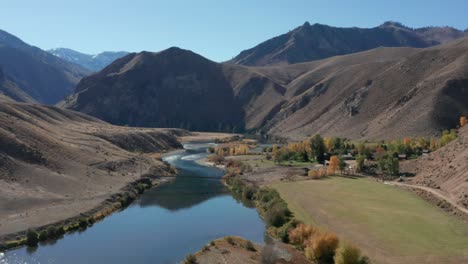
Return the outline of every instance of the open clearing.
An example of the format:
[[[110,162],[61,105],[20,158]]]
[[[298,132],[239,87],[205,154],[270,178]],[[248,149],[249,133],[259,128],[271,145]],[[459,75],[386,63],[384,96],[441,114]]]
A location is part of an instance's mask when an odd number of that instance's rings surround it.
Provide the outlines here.
[[[296,182],[278,183],[272,185],[288,203],[289,207],[298,219],[334,231],[341,237],[360,246],[373,261],[379,263],[468,263],[468,225],[455,217],[451,216],[412,193],[393,186],[386,185],[367,179],[354,179],[338,177],[332,177],[324,180],[312,180]]]

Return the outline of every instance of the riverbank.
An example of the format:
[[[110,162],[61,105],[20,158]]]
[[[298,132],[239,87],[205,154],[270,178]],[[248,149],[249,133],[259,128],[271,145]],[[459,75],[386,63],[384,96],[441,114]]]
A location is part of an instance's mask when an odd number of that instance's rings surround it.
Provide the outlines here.
[[[411,262],[442,263],[459,263],[467,261],[466,257],[468,253],[462,246],[468,243],[468,229],[465,224],[452,215],[447,214],[440,209],[408,191],[397,187],[385,185],[364,177],[351,177],[331,176],[318,180],[314,180],[307,176],[307,171],[317,165],[295,166],[290,164],[278,165],[266,160],[265,155],[244,155],[232,157],[226,157],[226,160],[235,159],[248,165],[244,171],[228,178],[257,189],[262,188],[277,190],[296,220],[327,230],[333,231],[347,242],[357,245],[376,263],[406,263]],[[252,191],[248,188],[240,188],[234,187],[231,182],[230,187],[241,196],[251,196]],[[265,220],[265,213],[264,208],[254,201]],[[285,234],[277,229],[276,234],[280,237]],[[269,232],[275,234],[275,229],[269,229]],[[426,230],[432,230],[430,235]]]
[[[141,177],[126,184],[116,192],[108,196],[93,197],[93,199],[88,199],[90,203],[84,203],[81,201],[64,205],[67,209],[64,215],[70,214],[70,216],[54,222],[49,222],[62,215],[51,217],[51,215],[29,215],[32,219],[39,222],[44,221],[48,221],[49,223],[28,228],[39,234],[43,233],[50,236],[45,240],[56,240],[60,238],[53,234],[47,234],[47,232],[51,227],[57,230],[63,230],[62,233],[72,232],[81,229],[86,229],[86,227],[92,225],[96,222],[101,220],[115,212],[123,209],[136,199],[148,189],[155,187],[171,180],[176,176],[176,171],[173,167],[166,163],[161,162],[160,167],[152,167],[152,173],[148,172],[141,176]],[[0,236],[0,250],[2,251],[11,249],[26,245],[27,242],[26,238],[27,230],[20,231]],[[47,208],[43,210],[49,213],[54,210]],[[53,209],[61,209],[63,206],[57,206]]]
[[[310,262],[301,254],[291,246],[281,243],[275,243],[268,245],[257,245],[243,238],[230,236],[232,237],[226,237],[215,240],[203,247],[200,251],[186,258],[194,260],[199,264],[207,264],[218,263],[231,264],[268,263],[299,264],[309,264]],[[282,261],[280,262],[273,262],[275,261]]]
[[[64,192],[62,196],[48,197],[44,190],[36,196],[32,197],[33,192],[25,193],[22,198],[32,196],[26,200],[16,200],[14,195],[9,195],[2,192],[0,196],[5,195],[6,199],[13,199],[0,208],[0,250],[11,249],[25,244],[26,229],[33,229],[39,232],[44,231],[51,227],[68,231],[76,230],[79,222],[85,219],[91,224],[123,208],[147,189],[168,181],[176,174],[174,168],[159,158],[165,153],[148,153],[144,154],[131,152],[141,143],[137,141],[128,142],[123,139],[122,133],[127,130],[139,132],[139,129],[127,128],[118,128],[118,134],[106,134],[105,138],[116,145],[102,144],[93,146],[104,154],[104,158],[83,168],[73,168],[72,172],[67,171],[57,175],[53,175],[55,181],[50,181],[48,185],[54,184],[58,177],[67,177],[65,173],[84,174],[80,184],[85,183],[87,188],[82,188],[75,184],[76,187],[66,185],[62,182],[58,182],[52,187],[58,190],[54,193]],[[233,135],[216,133],[194,133],[166,130],[157,130],[145,129],[149,131],[168,131],[168,136],[178,136],[177,141],[182,142],[196,140],[200,141],[210,139],[223,139]],[[158,148],[167,153],[184,150],[174,149],[171,144],[164,144],[165,139],[163,136],[158,143]],[[18,188],[11,184],[11,192]],[[134,140],[127,136],[127,140]],[[122,148],[130,150],[125,152]],[[115,145],[121,147],[116,149]],[[79,146],[87,147],[83,144]]]

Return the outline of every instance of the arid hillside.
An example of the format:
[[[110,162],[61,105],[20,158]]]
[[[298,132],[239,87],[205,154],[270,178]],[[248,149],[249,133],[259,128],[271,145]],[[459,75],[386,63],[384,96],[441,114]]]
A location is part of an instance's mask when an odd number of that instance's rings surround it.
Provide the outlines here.
[[[468,37],[442,45],[424,49],[408,48],[379,48],[355,54],[339,56],[313,62],[271,67],[248,67],[230,64],[217,64],[187,50],[173,48],[157,53],[144,52],[130,55],[118,60],[100,72],[83,79],[78,85],[75,94],[62,103],[63,107],[83,112],[115,124],[124,124],[151,127],[177,127],[195,130],[228,131],[247,131],[299,139],[307,137],[315,133],[352,138],[400,138],[406,136],[425,136],[437,134],[443,129],[455,127],[461,114],[468,114],[468,59]]]
[[[459,116],[468,114],[468,37],[444,45],[423,49],[395,48],[381,48],[357,54],[335,57],[321,61],[275,68],[258,68],[274,77],[273,71],[288,73],[296,71],[302,72],[287,83],[288,99],[268,124],[263,127],[265,132],[295,138],[299,138],[315,133],[354,138],[401,138],[405,136],[427,136],[437,134],[443,129],[453,128],[457,125]]]
[[[415,173],[415,177],[411,179],[411,183],[426,186],[431,188],[438,189],[449,196],[450,198],[466,208],[468,208],[468,126],[460,129],[458,138],[442,148],[434,152],[415,161],[410,161],[402,165],[402,171]]]
[[[129,183],[138,179],[143,175],[165,176],[174,174],[168,165],[148,154],[139,153],[161,152],[181,147],[176,137],[188,132],[180,130],[128,128],[113,126],[83,114],[54,107],[10,102],[1,102],[0,107],[0,236],[11,233],[21,231],[29,227],[37,227],[70,217],[94,208]]]
[[[322,59],[334,56],[356,53],[380,47],[409,47],[422,48],[442,44],[467,35],[464,31],[449,27],[428,27],[416,29],[410,28],[403,25],[401,23],[389,21],[379,26],[372,28],[362,28],[354,27],[346,28],[336,27],[320,24],[309,24],[308,22],[286,33],[268,40],[252,48],[245,50],[228,62],[241,65],[254,66],[282,65],[299,63]]]
[[[66,96],[73,92],[75,86],[81,78],[89,74],[89,71],[76,64],[61,59],[45,51],[24,42],[15,36],[4,31],[0,30],[0,93],[22,102],[38,102],[48,104],[54,104],[61,100]]]

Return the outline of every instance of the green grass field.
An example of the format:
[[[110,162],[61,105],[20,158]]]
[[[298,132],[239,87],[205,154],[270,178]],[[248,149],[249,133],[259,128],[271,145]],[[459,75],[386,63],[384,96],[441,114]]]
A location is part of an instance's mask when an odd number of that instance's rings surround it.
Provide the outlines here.
[[[333,231],[343,238],[360,246],[373,259],[378,263],[468,263],[468,224],[446,213],[439,208],[428,203],[411,192],[367,179],[353,179],[338,177],[333,177],[322,180],[314,180],[298,182],[280,183],[271,186],[278,190],[298,219]]]

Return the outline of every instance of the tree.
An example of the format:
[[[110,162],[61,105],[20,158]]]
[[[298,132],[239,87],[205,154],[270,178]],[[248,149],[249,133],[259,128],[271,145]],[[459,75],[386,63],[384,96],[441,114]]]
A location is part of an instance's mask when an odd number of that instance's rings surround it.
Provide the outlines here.
[[[334,139],[331,137],[328,137],[324,138],[324,141],[325,149],[327,152],[331,152],[333,150],[334,146]]]
[[[358,155],[356,158],[356,172],[362,172],[363,170],[365,157],[362,155]]]
[[[32,247],[38,246],[37,245],[39,240],[38,237],[38,233],[34,230],[30,229],[27,231],[26,240],[26,245]]]
[[[327,169],[327,173],[330,175],[334,174],[338,169],[340,165],[340,160],[338,156],[334,155],[335,156],[331,156],[329,165]]]
[[[336,251],[336,253],[334,259],[334,263],[337,264],[370,264],[369,260],[366,256],[362,256],[361,253],[360,249],[352,245],[346,243],[346,244],[340,246]]]
[[[319,264],[334,264],[334,256],[339,243],[338,237],[334,233],[326,232],[322,232],[324,233],[319,233],[313,236],[307,243],[305,249],[306,257],[310,260],[312,260]]]
[[[461,116],[460,119],[460,127],[462,127],[467,124],[468,124],[468,118],[464,117],[466,116]]]
[[[441,137],[439,145],[441,147],[447,144],[453,140],[456,139],[457,135],[455,130],[453,129],[449,131],[446,131],[448,130],[443,131],[442,137]]]
[[[341,173],[343,173],[345,169],[347,164],[346,163],[342,157],[339,157],[339,169]]]
[[[280,163],[281,161],[281,153],[279,147],[276,145],[274,145],[272,149],[273,162],[274,161],[276,163]]]
[[[322,137],[320,135],[316,134],[317,135],[312,136],[310,140],[310,146],[312,154],[318,162],[323,164],[325,159],[324,157],[325,147],[324,141]]]

